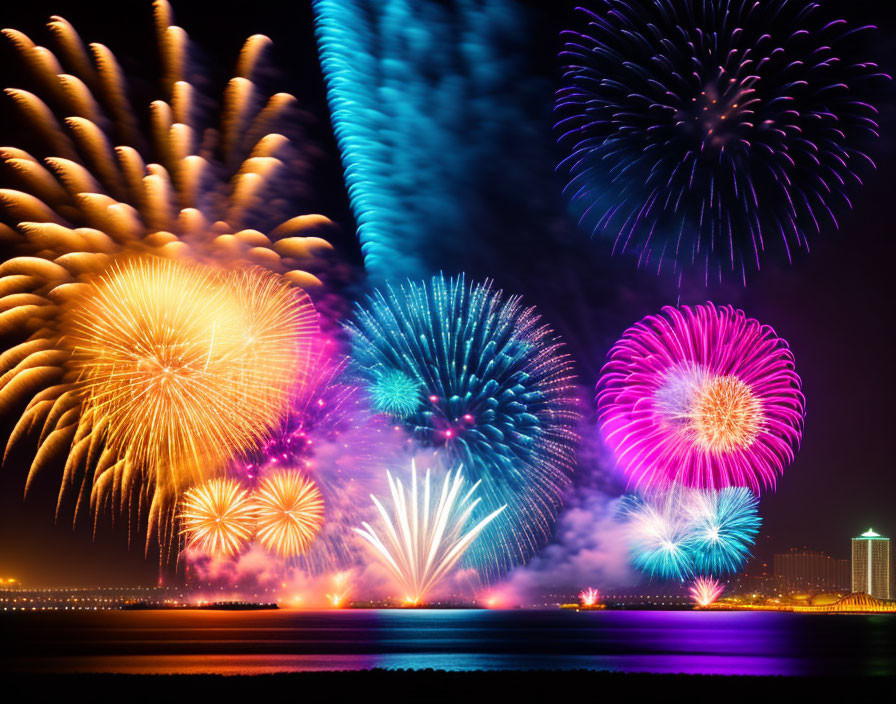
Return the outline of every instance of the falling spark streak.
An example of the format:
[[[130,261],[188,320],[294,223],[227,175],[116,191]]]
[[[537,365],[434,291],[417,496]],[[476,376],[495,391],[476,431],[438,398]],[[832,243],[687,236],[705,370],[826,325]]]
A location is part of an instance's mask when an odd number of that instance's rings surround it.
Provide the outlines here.
[[[698,607],[705,607],[711,605],[720,597],[724,590],[724,588],[719,581],[711,577],[701,577],[696,578],[691,585],[689,589],[690,596]]]
[[[366,522],[355,531],[368,542],[377,558],[385,565],[404,592],[406,603],[416,605],[423,603],[429,593],[452,569],[484,528],[507,507],[502,506],[483,518],[470,529],[466,529],[467,522],[480,500],[472,498],[481,482],[477,481],[466,493],[460,496],[464,481],[461,468],[446,473],[437,501],[433,506],[430,473],[428,468],[423,483],[423,494],[420,494],[415,463],[412,462],[410,493],[406,495],[405,486],[387,471],[392,501],[392,515],[375,496],[371,497],[381,517],[383,527],[380,534]]]

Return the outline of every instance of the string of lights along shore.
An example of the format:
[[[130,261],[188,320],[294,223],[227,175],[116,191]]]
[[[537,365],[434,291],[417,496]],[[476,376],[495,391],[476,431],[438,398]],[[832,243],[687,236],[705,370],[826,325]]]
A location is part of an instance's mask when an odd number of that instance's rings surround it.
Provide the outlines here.
[[[533,49],[526,2],[314,1],[308,9],[318,65],[290,66],[269,37],[254,33],[233,48],[224,73],[201,60],[233,36],[227,30],[206,46],[194,45],[167,0],[146,0],[145,18],[124,35],[154,36],[159,60],[143,61],[121,37],[82,35],[65,18],[1,31],[11,59],[2,117],[12,123],[0,148],[0,408],[4,424],[3,463],[29,507],[50,505],[46,518],[92,538],[121,532],[159,575],[159,587],[120,595],[30,592],[17,573],[2,577],[2,608],[248,602],[300,607],[554,604],[586,612],[626,606],[631,598],[696,609],[888,610],[893,592],[889,539],[869,529],[851,541],[851,562],[804,547],[774,555],[761,540],[783,495],[768,495],[814,471],[800,456],[824,352],[806,340],[840,338],[824,316],[775,308],[757,290],[830,261],[808,255],[810,245],[855,246],[837,231],[874,181],[884,122],[878,104],[890,82],[867,43],[877,28],[851,21],[810,0],[590,0],[564,15],[545,76],[526,82]],[[318,76],[320,97],[305,104],[290,93],[300,74]]]

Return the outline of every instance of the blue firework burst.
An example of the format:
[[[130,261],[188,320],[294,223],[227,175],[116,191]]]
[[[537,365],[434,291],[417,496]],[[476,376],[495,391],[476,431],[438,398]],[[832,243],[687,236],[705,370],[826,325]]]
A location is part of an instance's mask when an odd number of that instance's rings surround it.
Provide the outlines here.
[[[497,540],[473,548],[471,562],[486,575],[495,575],[528,558],[546,540],[561,502],[561,495],[570,480],[578,437],[575,428],[579,416],[569,360],[557,339],[532,308],[523,307],[518,297],[506,298],[486,284],[467,284],[464,279],[438,276],[426,281],[378,291],[357,310],[356,320],[348,325],[352,350],[352,368],[377,407],[386,412],[422,446],[438,448],[446,466],[453,468],[463,464],[465,475],[480,481],[481,512],[488,513],[505,504],[509,507],[498,520]],[[395,397],[383,390],[383,379],[400,380],[400,384],[416,390],[393,409],[378,399]]]
[[[850,28],[844,20],[825,20],[817,3],[806,0],[595,0],[589,9],[580,9],[586,27],[566,33],[564,86],[557,93],[558,134],[569,155],[559,167],[568,177],[567,195],[584,228],[612,239],[614,252],[634,251],[641,266],[671,267],[678,277],[691,268],[721,279],[724,272],[746,281],[747,270],[758,269],[764,252],[773,248],[790,259],[794,248],[809,248],[807,235],[836,222],[837,207],[850,206],[849,187],[860,182],[860,171],[873,163],[866,146],[877,135],[876,110],[872,103],[876,79],[890,79],[874,63],[860,60],[862,39],[872,27]]]

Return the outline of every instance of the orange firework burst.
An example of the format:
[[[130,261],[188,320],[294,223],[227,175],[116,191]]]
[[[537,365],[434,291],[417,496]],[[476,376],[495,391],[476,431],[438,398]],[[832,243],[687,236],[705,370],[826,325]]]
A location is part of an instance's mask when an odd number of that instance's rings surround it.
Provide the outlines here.
[[[253,504],[246,490],[237,481],[220,478],[211,480],[187,491],[183,496],[179,517],[187,547],[215,557],[230,557],[241,551],[250,541],[255,525],[255,516]]]
[[[314,482],[295,470],[281,470],[266,477],[255,492],[254,499],[258,521],[256,539],[263,547],[283,557],[291,557],[304,553],[321,528],[324,518],[324,503],[320,492]]]

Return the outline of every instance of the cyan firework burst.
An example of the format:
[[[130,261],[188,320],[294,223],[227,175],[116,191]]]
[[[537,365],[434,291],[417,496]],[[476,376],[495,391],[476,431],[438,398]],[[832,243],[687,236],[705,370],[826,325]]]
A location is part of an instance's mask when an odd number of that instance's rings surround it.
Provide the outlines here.
[[[679,279],[690,268],[721,278],[724,272],[746,281],[747,270],[758,269],[764,252],[775,248],[790,260],[793,249],[809,246],[807,235],[837,222],[835,211],[840,206],[852,207],[847,193],[873,161],[864,150],[877,133],[873,100],[876,79],[890,79],[873,63],[859,59],[870,27],[850,28],[844,20],[824,18],[818,4],[804,0],[595,0],[589,9],[580,9],[587,27],[566,33],[564,87],[557,93],[558,134],[569,155],[559,167],[569,178],[567,193],[583,227],[613,239],[613,252],[633,251],[641,266],[671,267]]]
[[[487,284],[467,284],[463,278],[435,277],[429,281],[380,290],[358,309],[355,321],[348,325],[352,348],[352,367],[375,405],[423,446],[439,448],[447,467],[463,466],[464,475],[479,481],[483,516],[506,504],[508,508],[496,522],[496,540],[473,547],[471,562],[483,573],[491,576],[527,559],[547,538],[571,475],[577,439],[575,428],[579,416],[569,360],[558,340],[532,308],[524,308],[517,297],[505,298]],[[398,398],[397,387],[415,390]]]
[[[650,576],[665,579],[683,579],[693,572],[692,537],[689,518],[681,511],[680,493],[670,491],[647,496],[627,495],[622,498],[619,505],[620,516],[625,524],[633,565]]]
[[[696,489],[675,485],[671,489],[623,496],[619,506],[619,516],[625,527],[634,566],[651,576],[666,579],[683,580],[697,574],[722,574],[736,572],[749,556],[761,523],[757,510],[758,500],[748,488],[730,487],[720,490]]]
[[[687,504],[687,509],[693,519],[692,542],[695,569],[698,573],[715,575],[736,571],[749,555],[762,521],[758,514],[758,499],[749,489],[742,487],[729,487],[718,491],[703,491],[693,492]]]

